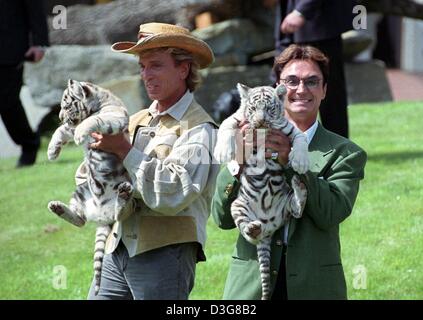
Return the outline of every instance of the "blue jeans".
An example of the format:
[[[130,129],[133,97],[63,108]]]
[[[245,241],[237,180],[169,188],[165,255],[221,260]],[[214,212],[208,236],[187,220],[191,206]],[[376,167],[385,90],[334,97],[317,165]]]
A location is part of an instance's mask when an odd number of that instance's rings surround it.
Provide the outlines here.
[[[97,296],[94,295],[94,279],[88,295],[89,300],[177,300],[187,300],[194,284],[195,270],[197,258],[197,251],[200,245],[194,242],[170,245],[143,253],[130,258],[126,248],[121,241],[115,251],[111,254],[106,254],[103,259],[100,290]]]

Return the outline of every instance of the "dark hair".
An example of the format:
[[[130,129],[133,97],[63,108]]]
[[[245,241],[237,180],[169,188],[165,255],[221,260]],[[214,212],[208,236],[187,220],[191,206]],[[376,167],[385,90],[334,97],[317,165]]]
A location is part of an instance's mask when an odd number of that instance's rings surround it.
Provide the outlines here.
[[[323,83],[326,85],[329,74],[329,58],[318,49],[314,47],[302,45],[292,44],[287,48],[278,56],[276,57],[275,62],[273,67],[273,71],[276,76],[277,81],[279,80],[281,72],[288,63],[293,60],[309,60],[315,62],[319,67],[323,75]]]

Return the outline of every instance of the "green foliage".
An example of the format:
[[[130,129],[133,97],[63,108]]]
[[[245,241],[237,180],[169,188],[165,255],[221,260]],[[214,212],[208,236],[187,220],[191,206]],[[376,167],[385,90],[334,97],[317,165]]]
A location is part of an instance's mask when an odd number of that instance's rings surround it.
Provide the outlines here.
[[[368,152],[369,158],[366,168],[366,174],[352,215],[341,226],[342,254],[350,299],[423,299],[423,260],[421,254],[423,239],[423,141],[420,122],[423,117],[423,103],[393,103],[389,104],[357,105],[349,108],[351,138]],[[74,173],[82,158],[82,150],[74,146],[67,146],[57,162],[47,163],[44,144],[35,167],[14,170],[15,159],[0,160],[0,178],[2,190],[0,194],[0,281],[0,299],[85,299],[92,279],[92,261],[95,231],[94,226],[89,225],[79,229],[58,218],[48,211],[47,204],[50,200],[61,200],[67,202],[74,189]],[[197,264],[196,283],[190,299],[221,299],[222,293],[231,255],[238,230],[227,231],[218,229],[210,218],[208,226],[208,239],[206,248],[207,262]],[[62,274],[66,274],[66,282],[57,282]]]

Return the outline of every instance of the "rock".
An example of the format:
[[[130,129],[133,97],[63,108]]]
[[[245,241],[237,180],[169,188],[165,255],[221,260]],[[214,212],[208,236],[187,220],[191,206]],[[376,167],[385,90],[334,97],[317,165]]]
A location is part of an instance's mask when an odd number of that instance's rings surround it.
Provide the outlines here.
[[[355,57],[359,54],[365,50],[371,45],[373,41],[370,35],[365,33],[354,30],[349,31],[342,34],[344,61],[352,61],[354,57]]]
[[[203,83],[200,88],[196,90],[195,95],[197,101],[213,116],[214,112],[212,106],[221,94],[235,88],[238,82],[246,85],[252,87],[256,86],[269,85],[270,81],[269,77],[270,73],[270,68],[266,65],[260,65],[256,66],[250,65],[252,66],[235,66],[210,68],[203,71]]]
[[[128,111],[129,115],[132,115],[140,110],[149,106],[151,102],[146,93],[144,87],[142,83],[139,75],[133,75],[111,80],[100,84],[99,85],[109,90],[123,101]]]
[[[202,14],[207,13],[210,17],[213,22],[214,23],[235,18],[240,16],[242,9],[242,0],[211,0],[207,1],[203,1],[189,5],[185,6],[182,10],[183,10],[183,14],[186,18],[189,29],[194,29],[199,27],[196,22],[198,17]]]
[[[168,23],[178,23],[186,26],[187,22],[183,13],[182,8],[187,5],[198,3],[207,2],[206,0],[169,0],[165,1],[149,0],[118,0],[105,4],[91,6],[87,5],[76,5],[67,7],[66,14],[66,29],[55,29],[53,24],[55,16],[50,17],[48,22],[50,39],[52,44],[77,44],[88,45],[109,44],[120,41],[136,41],[139,25],[147,22],[158,21]]]
[[[274,9],[264,5],[262,1],[252,0],[210,0],[206,1],[199,1],[191,5],[185,5],[179,18],[184,18],[187,22],[188,27],[193,30],[196,25],[195,18],[203,13],[207,13],[211,16],[213,21],[216,22],[239,18],[250,19],[255,25],[270,29],[271,34],[273,33],[274,23]]]
[[[385,64],[381,61],[377,60],[373,60],[368,62],[345,63],[345,68],[346,80],[347,84],[348,102],[350,104],[392,101],[392,95],[385,71]]]
[[[234,65],[245,65],[251,56],[260,53],[274,49],[274,43],[273,34],[271,31],[258,26],[248,19],[231,19],[208,26],[204,28],[194,30],[192,33],[209,44],[217,58],[213,66],[233,64]]]
[[[73,46],[61,45],[49,47],[44,58],[40,63],[35,64],[25,63],[24,79],[25,83],[28,87],[36,104],[46,107],[50,107],[60,103],[63,91],[66,88],[68,79],[72,79],[91,82],[97,84],[125,76],[139,74],[138,60],[134,56],[125,54],[112,52],[109,46]]]
[[[66,7],[66,29],[61,29],[57,22],[61,21],[59,14],[50,16],[48,21],[51,44],[81,44],[85,45],[108,44],[119,41],[136,41],[139,24],[155,21],[177,24],[184,26],[191,30],[195,28],[195,16],[205,11],[211,11],[220,21],[235,18],[249,18],[257,25],[270,26],[270,34],[273,34],[273,10],[264,7],[260,1],[254,0],[169,0],[165,1],[149,0],[116,0],[109,3],[98,5],[77,5]]]

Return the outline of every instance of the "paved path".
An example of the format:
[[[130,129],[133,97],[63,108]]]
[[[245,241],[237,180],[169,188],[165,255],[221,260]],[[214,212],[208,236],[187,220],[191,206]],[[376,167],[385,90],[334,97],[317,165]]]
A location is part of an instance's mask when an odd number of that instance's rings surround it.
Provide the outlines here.
[[[422,101],[423,104],[423,73],[411,73],[396,69],[388,69],[387,72],[387,77],[391,88],[392,94],[394,101]]]

